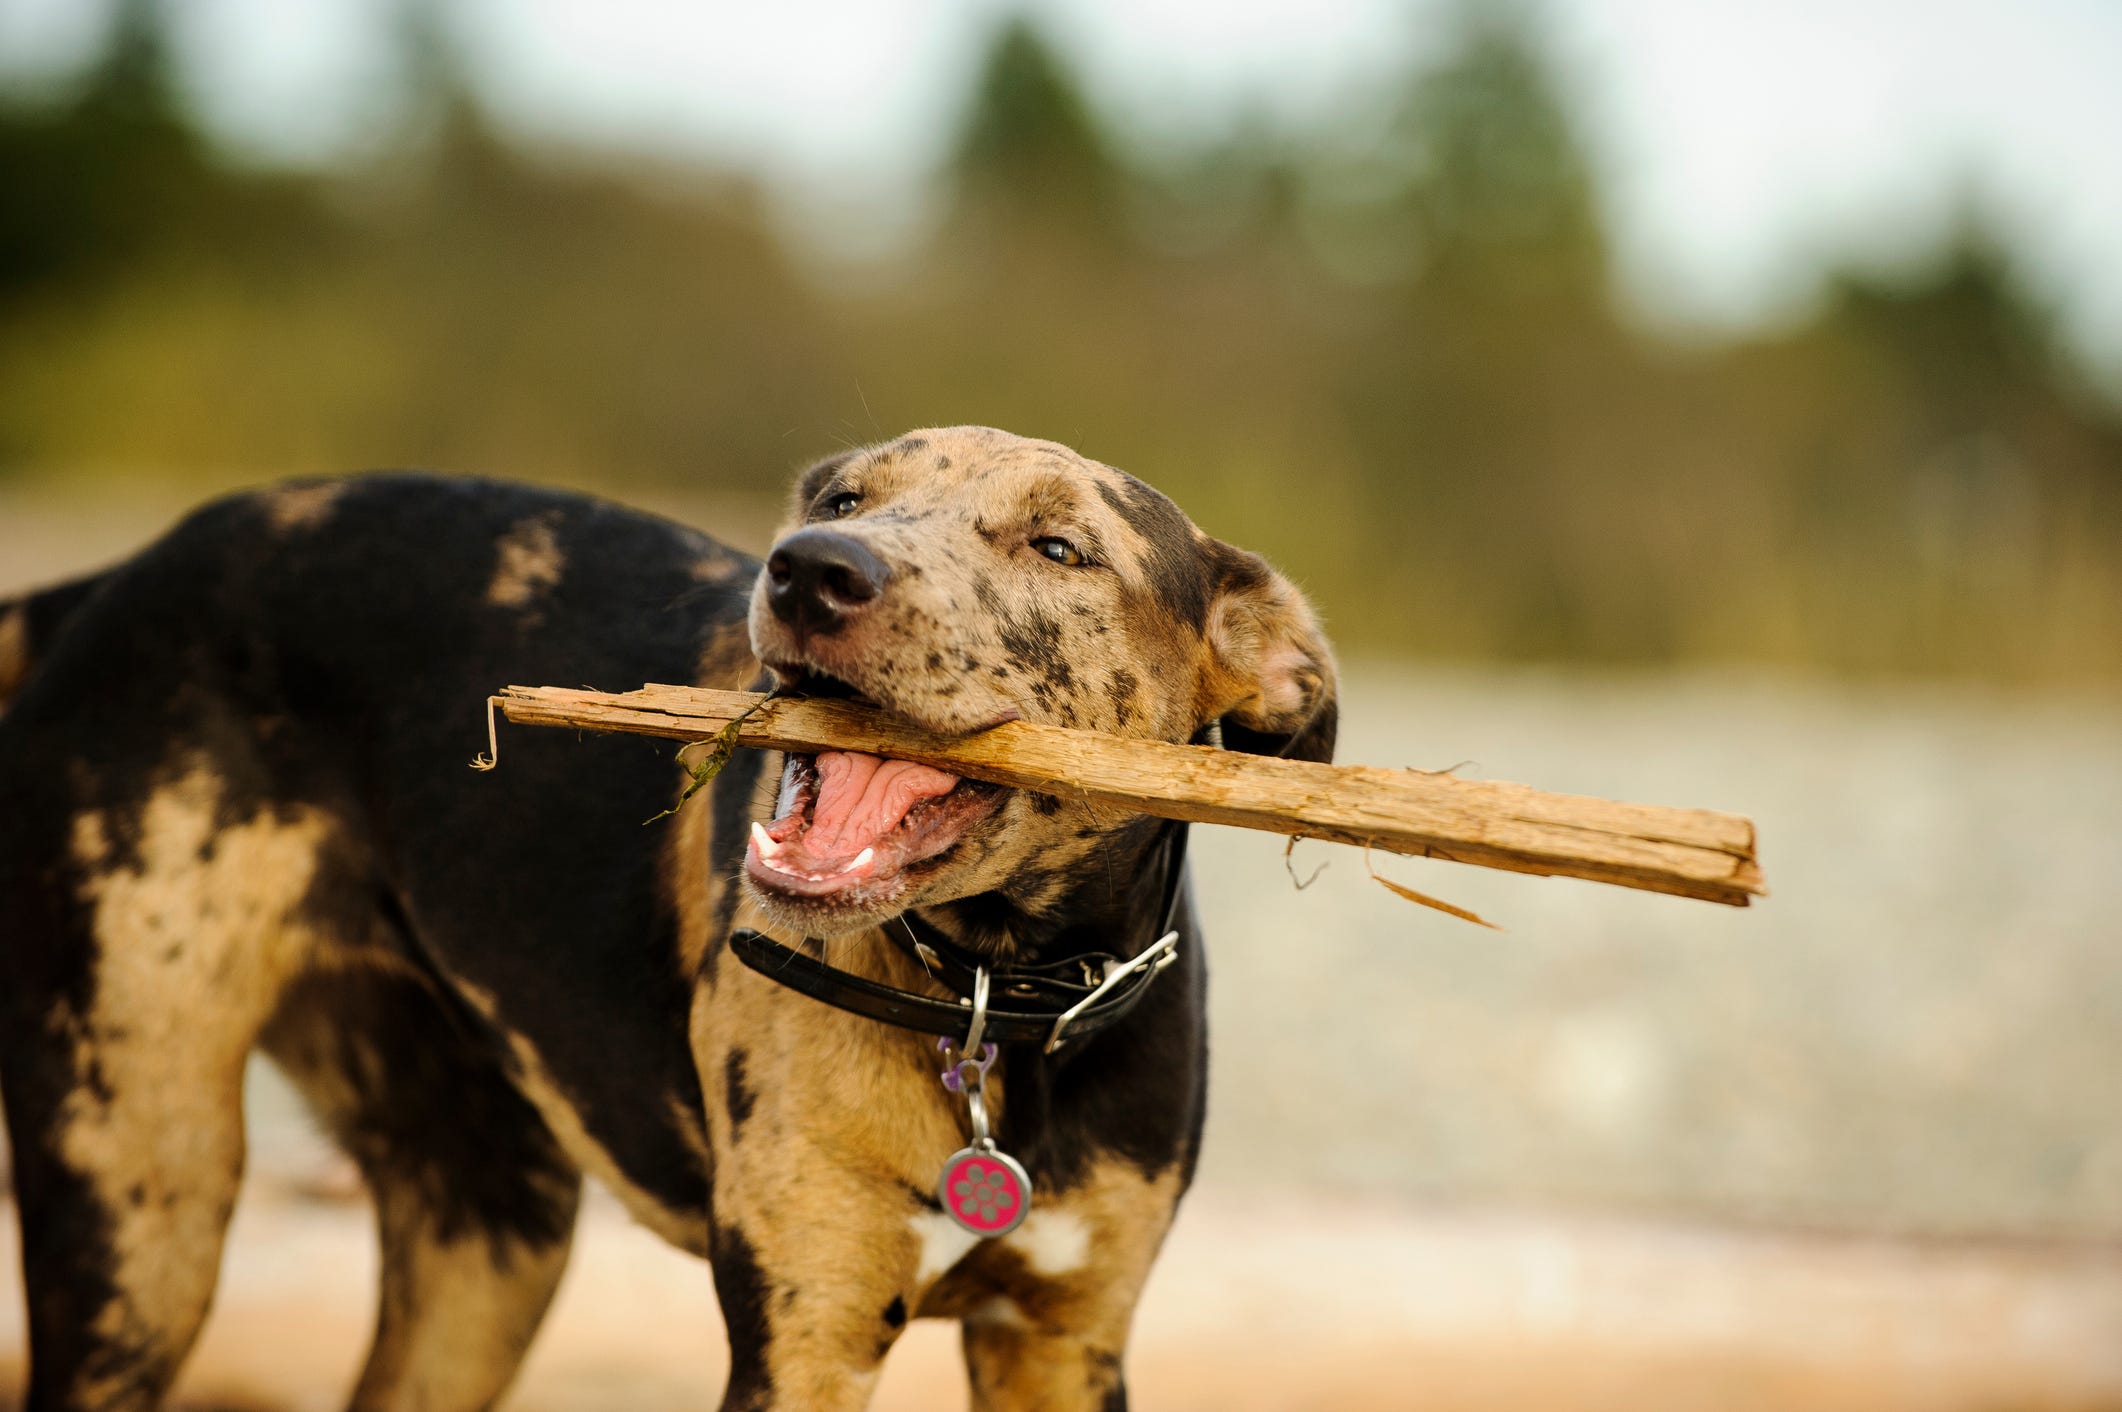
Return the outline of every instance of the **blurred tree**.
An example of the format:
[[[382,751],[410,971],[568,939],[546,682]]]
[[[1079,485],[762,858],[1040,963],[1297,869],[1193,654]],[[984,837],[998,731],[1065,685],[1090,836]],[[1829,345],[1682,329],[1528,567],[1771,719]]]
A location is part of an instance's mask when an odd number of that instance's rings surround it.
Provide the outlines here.
[[[1863,341],[1873,356],[1900,368],[1906,392],[1918,402],[1923,419],[1938,437],[1964,435],[1997,418],[2011,404],[2056,387],[2063,360],[2056,346],[2053,313],[2031,299],[1995,222],[1974,198],[1964,200],[1930,257],[1901,272],[1842,271],[1830,276],[1826,303],[1817,325],[1825,332]]]
[[[1894,270],[1847,270],[1831,275],[1820,315],[1729,370],[1740,387],[1786,382],[1811,413],[1801,442],[1785,426],[1765,425],[1758,433],[1784,448],[1773,476],[1788,502],[1789,556],[1847,595],[1841,631],[1849,657],[1906,667],[1922,662],[2015,659],[2064,622],[2073,634],[2122,615],[2088,601],[2099,592],[2081,574],[2088,555],[2122,563],[2122,418],[2074,379],[2059,347],[2053,311],[2029,294],[1992,216],[1969,196],[1936,240],[1931,255]],[[2030,622],[2025,604],[2044,599],[2043,623]]]
[[[217,184],[208,152],[186,119],[176,83],[166,33],[167,16],[158,0],[120,0],[101,56],[72,97],[49,109],[0,108],[0,273],[0,300],[30,292],[48,281],[74,281],[116,267],[195,221],[213,206]]]
[[[1637,532],[1612,510],[1649,491],[1638,468],[1660,462],[1607,454],[1602,447],[1627,423],[1619,408],[1644,382],[1638,354],[1606,299],[1607,249],[1588,160],[1526,6],[1468,3],[1447,12],[1440,61],[1414,73],[1371,159],[1380,171],[1365,185],[1398,193],[1364,207],[1364,217],[1414,246],[1403,277],[1383,290],[1385,315],[1348,345],[1340,386],[1366,471],[1360,486],[1366,555],[1381,589],[1377,610],[1411,640],[1454,651],[1470,629],[1486,650],[1533,658],[1571,651],[1622,657],[1659,656],[1672,638],[1653,588],[1634,578],[1627,546]],[[1511,575],[1484,575],[1477,565],[1512,562]],[[1619,540],[1609,550],[1598,537],[1618,517]]]
[[[575,481],[767,489],[809,452],[926,422],[984,421],[1069,442],[1163,485],[1212,531],[1272,553],[1318,593],[1337,634],[1355,648],[1626,662],[1743,657],[1843,667],[2122,681],[2122,420],[2060,358],[2047,310],[2024,295],[1996,226],[1968,219],[1926,269],[1835,278],[1816,318],[1770,337],[1687,352],[1651,340],[1611,305],[1597,178],[1526,0],[1446,11],[1442,57],[1316,141],[1255,119],[1150,175],[1105,127],[1049,37],[1020,14],[999,24],[968,93],[940,232],[891,278],[819,281],[795,257],[745,179],[628,154],[525,144],[485,110],[445,0],[392,0],[408,115],[381,157],[305,177],[242,167],[197,134],[170,63],[171,0],[123,0],[103,54],[63,102],[0,107],[0,471],[126,468],[227,480],[389,461]]]
[[[180,117],[181,108],[161,0],[118,0],[110,20],[110,34],[100,61],[76,104],[76,114],[85,122],[141,133],[190,147],[189,136]]]
[[[1398,140],[1410,199],[1420,214],[1428,283],[1495,297],[1598,297],[1606,279],[1607,251],[1588,162],[1549,65],[1540,51],[1531,11],[1522,3],[1479,4],[1466,0],[1446,17],[1448,62],[1415,80],[1401,112]]]
[[[998,205],[1043,219],[1103,217],[1117,185],[1117,164],[1079,86],[1043,33],[1027,16],[1014,12],[1003,21],[988,49],[963,120],[952,167],[960,200],[979,206]]]

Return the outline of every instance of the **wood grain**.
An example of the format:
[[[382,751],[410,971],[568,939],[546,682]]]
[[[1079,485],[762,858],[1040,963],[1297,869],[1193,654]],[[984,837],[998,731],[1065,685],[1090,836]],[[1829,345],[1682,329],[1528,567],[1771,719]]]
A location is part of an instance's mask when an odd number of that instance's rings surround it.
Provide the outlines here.
[[[625,694],[556,687],[509,686],[490,700],[512,723],[708,740],[756,705],[737,730],[742,746],[803,751],[846,749],[918,761],[959,775],[1176,819],[1243,827],[1539,875],[1566,876],[1739,906],[1768,891],[1755,854],[1755,828],[1748,818],[1710,810],[1625,803],[1416,770],[1290,761],[1016,721],[959,738],[934,735],[876,708],[838,700],[768,699],[753,694],[653,684]]]

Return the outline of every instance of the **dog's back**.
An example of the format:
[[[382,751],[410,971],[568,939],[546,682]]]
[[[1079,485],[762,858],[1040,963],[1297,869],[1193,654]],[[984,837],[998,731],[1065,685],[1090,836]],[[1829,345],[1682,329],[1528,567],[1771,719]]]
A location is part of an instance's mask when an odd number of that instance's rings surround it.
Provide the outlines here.
[[[0,713],[25,684],[36,665],[43,660],[69,620],[110,575],[100,572],[49,587],[0,604]]]

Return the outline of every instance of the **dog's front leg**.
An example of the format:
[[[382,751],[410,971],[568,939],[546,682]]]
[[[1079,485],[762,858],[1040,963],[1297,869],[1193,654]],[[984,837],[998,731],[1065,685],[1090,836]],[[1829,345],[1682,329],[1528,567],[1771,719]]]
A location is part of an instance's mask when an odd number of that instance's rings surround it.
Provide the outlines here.
[[[941,1084],[932,1040],[819,1005],[739,967],[726,965],[713,997],[697,1010],[694,1042],[714,1145],[713,1264],[732,1354],[727,1409],[857,1409],[866,1406],[884,1357],[934,1281],[978,1243],[942,1213],[930,1192],[943,1158],[964,1143],[958,1108]]]
[[[779,1144],[766,1173],[746,1172],[734,1188],[719,1189],[712,1264],[730,1344],[731,1375],[723,1406],[728,1412],[770,1409],[859,1409],[867,1406],[883,1360],[917,1304],[924,1256],[923,1215],[944,1224],[940,1212],[927,1212],[908,1186],[832,1164],[813,1142]]]
[[[1006,1320],[971,1318],[963,1325],[963,1344],[975,1412],[1016,1412],[1021,1409],[1061,1412],[1079,1408],[1089,1412],[1119,1412],[1127,1406],[1120,1348],[1077,1334],[1046,1334]]]

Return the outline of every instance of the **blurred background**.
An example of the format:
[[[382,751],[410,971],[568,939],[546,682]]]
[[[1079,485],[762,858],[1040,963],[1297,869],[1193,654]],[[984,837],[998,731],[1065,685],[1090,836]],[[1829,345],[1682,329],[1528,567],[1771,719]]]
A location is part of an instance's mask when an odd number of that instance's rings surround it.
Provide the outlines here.
[[[2115,1407],[2122,1393],[2122,9],[2104,0],[1786,0],[1245,0],[802,0],[782,5],[472,0],[0,0],[0,594],[127,553],[210,492],[287,475],[406,464],[570,484],[664,510],[761,549],[789,472],[823,453],[921,425],[980,421],[1064,441],[1164,488],[1213,533],[1267,553],[1308,587],[1345,656],[1346,758],[1754,814],[1774,896],[1749,912],[1393,859],[1393,874],[1503,923],[1501,937],[1405,906],[1369,881],[1356,854],[1203,831],[1197,867],[1218,953],[1210,1152],[1137,1329],[1137,1400],[1164,1407]],[[253,1183],[192,1395],[227,1406],[336,1406],[359,1354],[373,1270],[357,1194],[265,1072],[256,1075]],[[707,1277],[599,1205],[516,1407],[693,1405],[719,1384]],[[951,1405],[950,1339],[918,1328],[886,1377],[883,1406]],[[21,1353],[20,1304],[0,1296],[0,1369]]]

